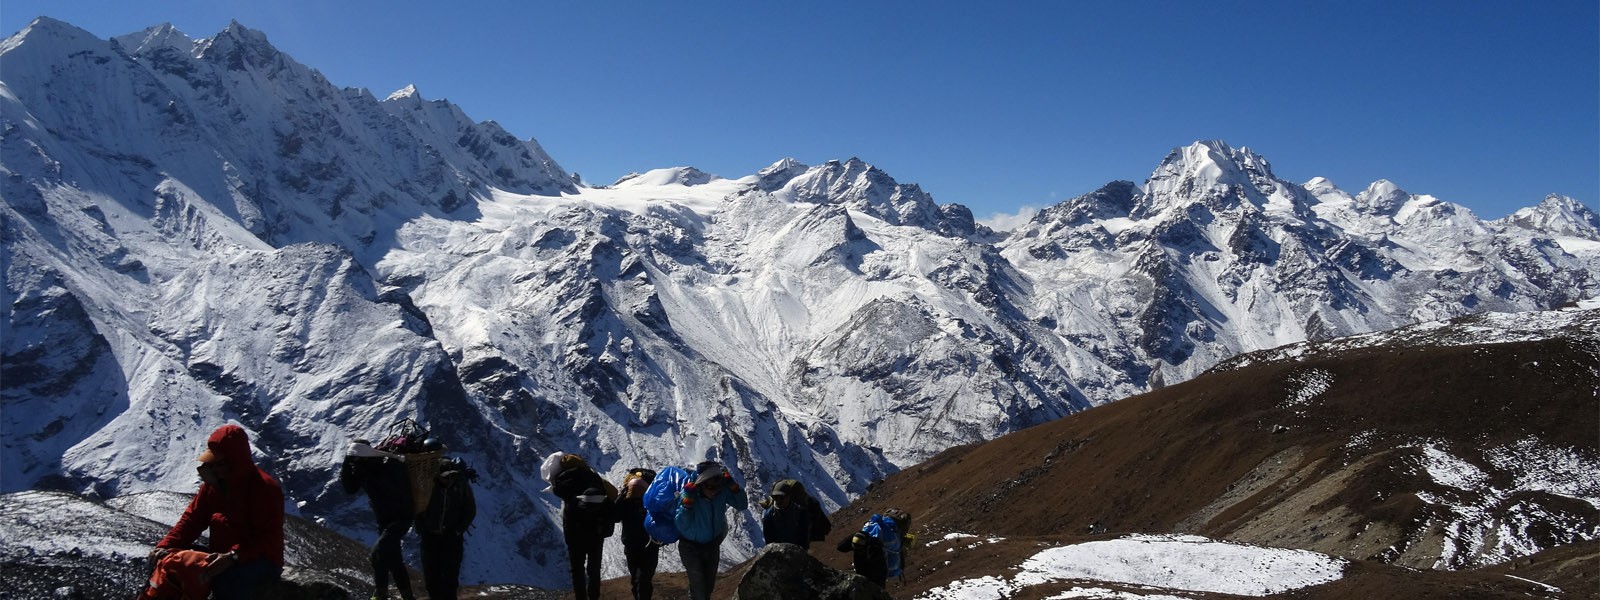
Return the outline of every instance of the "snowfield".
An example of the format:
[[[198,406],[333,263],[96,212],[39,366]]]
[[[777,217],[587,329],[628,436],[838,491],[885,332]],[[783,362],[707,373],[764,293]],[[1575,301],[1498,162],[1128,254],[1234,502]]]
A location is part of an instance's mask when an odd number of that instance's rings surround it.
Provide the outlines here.
[[[1334,581],[1342,577],[1348,562],[1343,559],[1307,551],[1270,548],[1218,541],[1191,535],[1133,535],[1113,540],[1090,542],[1046,549],[1021,563],[1015,576],[992,576],[958,581],[917,596],[918,600],[1002,600],[1036,585],[1061,582],[1100,582],[1147,587],[1156,595],[1137,595],[1100,588],[1081,588],[1051,598],[1173,598],[1165,593],[1188,591],[1263,596]]]

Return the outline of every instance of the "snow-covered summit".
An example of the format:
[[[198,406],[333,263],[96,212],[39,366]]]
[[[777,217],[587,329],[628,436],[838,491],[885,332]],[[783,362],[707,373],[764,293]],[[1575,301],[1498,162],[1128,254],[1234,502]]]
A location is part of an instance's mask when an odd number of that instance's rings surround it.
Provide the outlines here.
[[[170,49],[188,54],[194,50],[195,42],[185,34],[169,23],[164,23],[137,33],[114,37],[113,41],[126,52],[133,55],[149,54],[161,49]]]
[[[385,102],[398,102],[410,99],[420,103],[422,100],[421,96],[414,84],[409,84],[404,87],[390,94],[385,100]]]
[[[1600,215],[1588,207],[1569,197],[1552,194],[1535,206],[1521,209],[1502,220],[1507,225],[1552,235],[1563,236],[1600,242]]]
[[[916,184],[902,184],[879,168],[853,157],[845,161],[831,160],[820,166],[806,168],[788,158],[761,171],[759,185],[776,196],[790,201],[818,204],[838,204],[859,212],[871,215],[893,225],[910,225],[953,236],[969,236],[977,232],[977,226],[969,210],[959,205],[939,205]]]
[[[46,16],[42,16],[33,20],[30,24],[8,38],[0,46],[0,51],[11,52],[27,43],[37,47],[36,51],[42,54],[59,54],[66,55],[82,50],[97,49],[105,45],[105,41],[98,38],[89,32],[68,23]]]
[[[611,187],[656,186],[667,185],[696,186],[723,179],[722,177],[704,172],[692,167],[677,167],[651,170],[643,173],[631,173],[618,179]]]
[[[1216,210],[1226,210],[1244,202],[1266,210],[1269,204],[1282,204],[1293,201],[1272,174],[1270,165],[1263,157],[1244,147],[1236,149],[1219,140],[1198,142],[1172,151],[1151,174],[1144,187],[1144,201],[1135,210],[1136,215],[1155,215],[1175,208],[1180,210],[1192,202],[1199,202]]]
[[[1270,347],[1306,339],[1317,339],[1488,309],[1514,311],[1560,303],[1551,291],[1594,287],[1593,254],[1574,245],[1522,240],[1527,234],[1506,232],[1457,205],[1430,196],[1409,194],[1389,181],[1378,181],[1353,198],[1322,177],[1297,186],[1276,178],[1260,155],[1219,142],[1198,142],[1171,152],[1141,188],[1122,181],[1044,210],[1000,244],[1003,254],[1029,277],[1035,309],[1056,322],[1082,322],[1088,314],[1123,331],[1117,336],[1140,349],[1125,369],[1147,364],[1161,380],[1186,379],[1198,372],[1172,366],[1213,363],[1248,347]],[[1106,289],[1123,289],[1132,293],[1106,294]],[[1250,323],[1274,323],[1258,329]]]

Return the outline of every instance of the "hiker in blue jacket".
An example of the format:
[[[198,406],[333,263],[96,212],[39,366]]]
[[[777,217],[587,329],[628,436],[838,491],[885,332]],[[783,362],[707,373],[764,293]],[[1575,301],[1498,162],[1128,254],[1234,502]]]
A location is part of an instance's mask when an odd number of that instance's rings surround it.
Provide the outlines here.
[[[688,580],[691,600],[709,600],[715,584],[720,561],[720,546],[728,531],[726,511],[730,507],[740,511],[748,508],[748,496],[722,465],[712,460],[697,464],[695,480],[685,485],[674,515],[674,524],[680,533],[679,552]]]

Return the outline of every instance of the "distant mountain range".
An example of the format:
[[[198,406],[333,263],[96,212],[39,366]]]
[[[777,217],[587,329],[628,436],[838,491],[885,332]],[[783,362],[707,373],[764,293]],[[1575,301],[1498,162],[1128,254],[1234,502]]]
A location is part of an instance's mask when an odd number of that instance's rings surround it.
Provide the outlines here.
[[[1477,313],[1543,310],[1600,294],[1600,218],[1580,203],[1557,195],[1501,220],[1482,220],[1463,207],[1380,182],[1353,196],[1320,179],[1299,186],[1276,178],[1260,154],[1213,140],[1173,150],[1142,185],[1120,181],[1047,209],[1016,231],[994,232],[970,214],[855,158],[812,166],[785,159],[755,174],[731,180],[686,167],[642,172],[607,186],[584,186],[537,145],[408,88],[381,99],[362,89],[339,88],[240,24],[196,41],[165,25],[108,40],[44,17],[0,44],[0,253],[5,273],[0,359],[3,490],[62,489],[108,497],[143,491],[193,489],[190,462],[212,428],[229,421],[244,425],[297,511],[354,536],[369,535],[365,502],[336,489],[333,470],[351,438],[379,436],[396,419],[415,416],[485,475],[478,545],[508,549],[472,564],[468,579],[558,585],[566,578],[554,498],[541,492],[537,463],[552,450],[578,451],[614,479],[626,468],[722,459],[755,490],[787,477],[802,478],[835,507],[887,476],[960,444],[982,441],[1190,378],[1242,353]],[[727,561],[747,559],[759,527],[748,515],[737,521]]]

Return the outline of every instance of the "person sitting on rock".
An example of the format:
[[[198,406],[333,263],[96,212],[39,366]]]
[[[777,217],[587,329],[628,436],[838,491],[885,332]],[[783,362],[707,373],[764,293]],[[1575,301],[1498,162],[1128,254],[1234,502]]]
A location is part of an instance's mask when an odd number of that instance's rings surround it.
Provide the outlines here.
[[[252,597],[258,589],[272,585],[280,579],[284,561],[284,498],[279,482],[256,465],[251,455],[247,433],[240,426],[230,424],[218,428],[209,436],[205,448],[198,457],[197,471],[202,483],[182,515],[150,554],[157,564],[156,575],[141,597],[159,598],[164,582],[155,581],[155,577],[170,576],[176,580],[197,582],[207,587],[216,600],[244,600]],[[194,545],[200,535],[209,530],[209,544],[204,557],[194,556]]]

